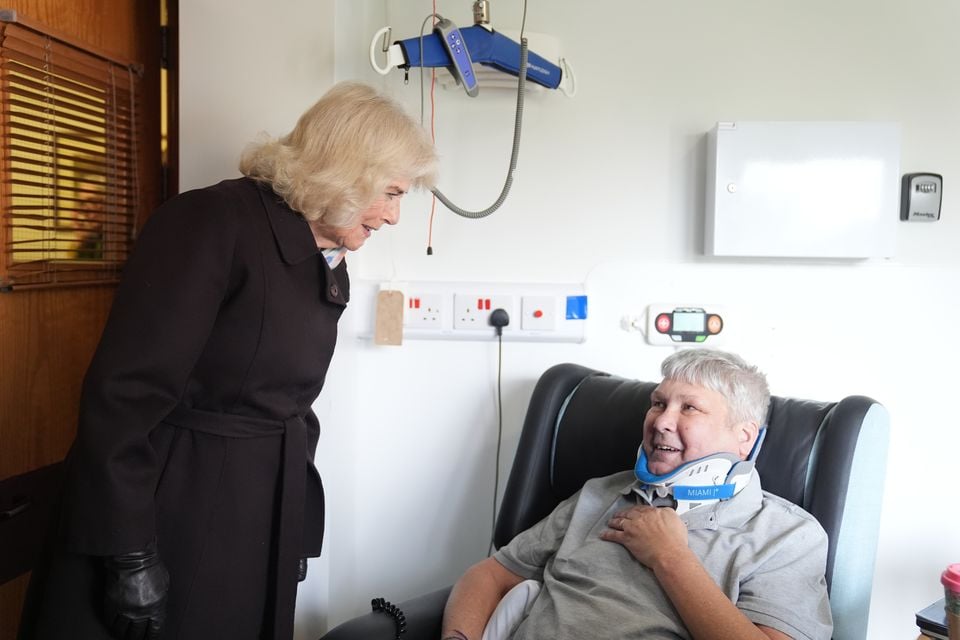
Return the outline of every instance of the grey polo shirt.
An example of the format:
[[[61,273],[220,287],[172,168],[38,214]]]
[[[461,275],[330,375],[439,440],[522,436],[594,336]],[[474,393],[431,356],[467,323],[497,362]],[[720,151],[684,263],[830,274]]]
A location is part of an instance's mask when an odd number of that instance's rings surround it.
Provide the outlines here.
[[[621,544],[602,540],[599,536],[615,512],[644,502],[634,491],[637,483],[632,470],[588,481],[579,492],[559,505],[546,519],[519,535],[494,555],[495,559],[518,576],[543,581],[543,589],[512,638],[516,640],[550,640],[690,638],[690,634],[651,570],[640,564]],[[747,487],[732,499],[693,510],[682,517],[688,527],[688,544],[721,589],[752,622],[774,628],[796,639],[829,640],[833,628],[825,580],[827,536],[817,521],[801,508],[762,490],[756,471]]]

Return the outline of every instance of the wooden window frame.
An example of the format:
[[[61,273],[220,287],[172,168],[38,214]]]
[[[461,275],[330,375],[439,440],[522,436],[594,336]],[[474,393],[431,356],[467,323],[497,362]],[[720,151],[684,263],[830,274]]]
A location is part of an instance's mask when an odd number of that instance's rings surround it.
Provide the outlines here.
[[[93,50],[29,22],[12,10],[0,10],[0,229],[0,290],[117,282],[135,239],[140,203],[138,143],[141,136],[141,66]]]

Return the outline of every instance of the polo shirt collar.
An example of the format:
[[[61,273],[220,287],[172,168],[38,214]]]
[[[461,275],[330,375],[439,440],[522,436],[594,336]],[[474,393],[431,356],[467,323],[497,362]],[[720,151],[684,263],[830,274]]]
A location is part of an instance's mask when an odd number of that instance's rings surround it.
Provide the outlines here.
[[[290,208],[282,198],[272,191],[269,185],[258,182],[258,190],[282,258],[285,263],[292,265],[302,262],[311,257],[315,256],[320,252],[308,223],[301,215]]]
[[[711,530],[716,530],[721,527],[728,527],[737,528],[741,527],[759,511],[762,505],[762,489],[758,472],[754,469],[751,473],[751,480],[744,489],[730,500],[718,501],[714,504],[695,509],[681,516],[689,531],[702,529]],[[640,480],[632,480],[620,490],[621,494],[626,495],[631,493],[642,499],[634,490],[640,487]]]

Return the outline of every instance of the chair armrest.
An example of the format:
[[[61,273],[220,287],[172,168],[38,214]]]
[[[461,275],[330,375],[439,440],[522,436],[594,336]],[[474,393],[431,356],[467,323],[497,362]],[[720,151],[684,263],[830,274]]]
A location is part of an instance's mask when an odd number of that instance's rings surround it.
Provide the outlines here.
[[[446,588],[397,604],[406,619],[408,630],[400,637],[404,640],[436,640],[440,639],[443,612],[451,587]],[[323,636],[321,640],[393,640],[396,636],[394,620],[391,616],[382,612],[374,612],[352,619],[338,626]]]

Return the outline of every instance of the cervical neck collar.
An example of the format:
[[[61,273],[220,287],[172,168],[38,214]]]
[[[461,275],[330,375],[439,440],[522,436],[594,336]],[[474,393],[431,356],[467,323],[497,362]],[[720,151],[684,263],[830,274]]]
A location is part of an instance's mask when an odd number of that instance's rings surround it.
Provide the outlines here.
[[[765,429],[761,429],[757,439],[747,459],[743,460],[731,453],[717,453],[684,464],[666,474],[656,475],[649,471],[647,457],[641,443],[635,468],[635,475],[642,484],[640,492],[651,504],[656,497],[670,497],[676,504],[676,510],[679,515],[696,508],[732,498],[746,487],[751,480],[757,454],[765,434]]]

